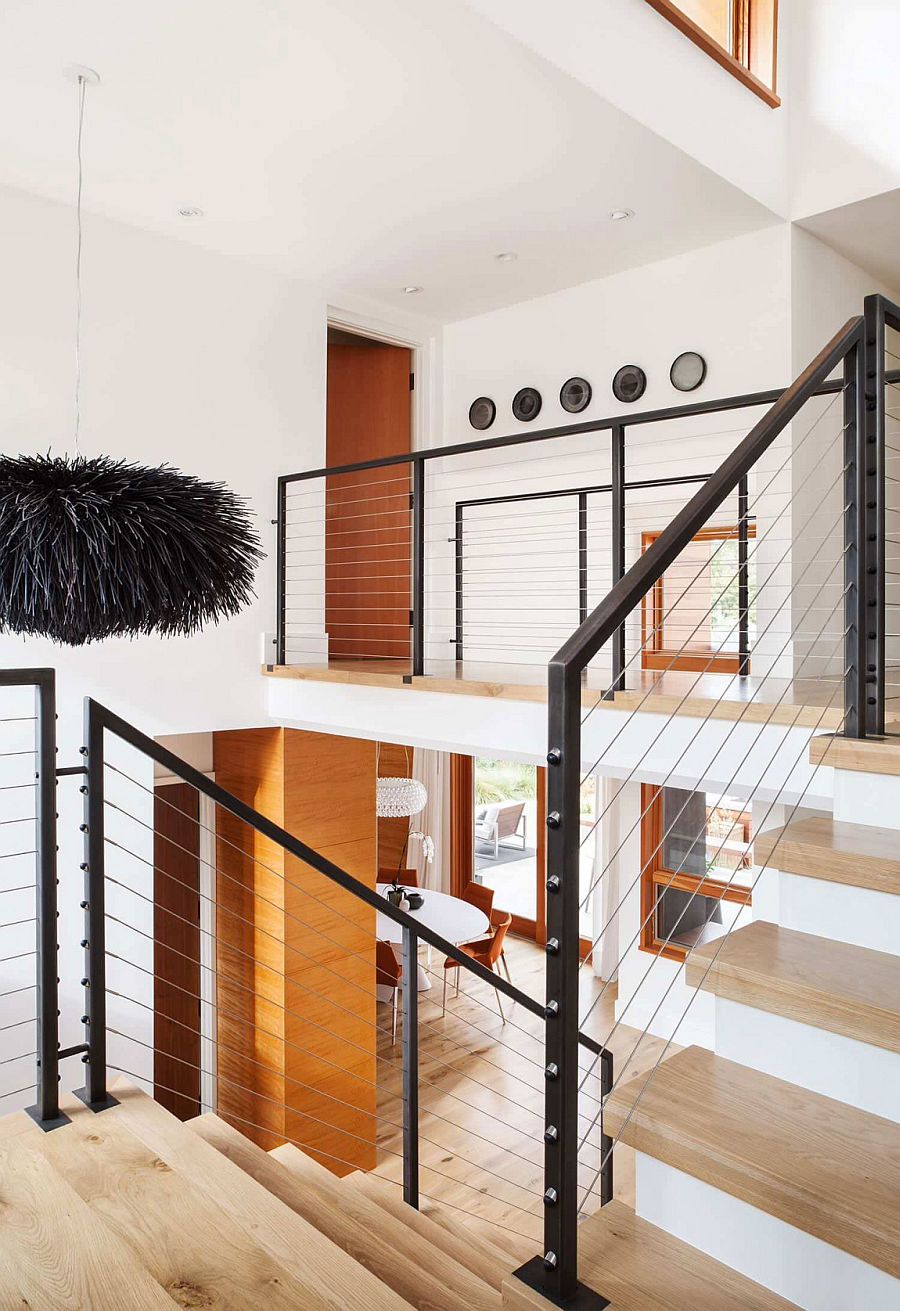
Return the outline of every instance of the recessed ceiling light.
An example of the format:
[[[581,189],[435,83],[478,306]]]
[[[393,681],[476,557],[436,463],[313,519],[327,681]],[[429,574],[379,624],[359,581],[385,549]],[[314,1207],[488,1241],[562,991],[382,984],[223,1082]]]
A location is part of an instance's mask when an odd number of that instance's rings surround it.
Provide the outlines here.
[[[496,255],[496,260],[503,263],[514,262],[518,257],[516,252],[506,251]]]
[[[609,218],[614,221],[621,221],[629,219],[634,216],[634,211],[626,208],[622,208],[618,209],[614,209],[609,212]]]
[[[403,287],[403,294],[410,295],[421,293],[424,287],[417,285],[408,285]]]
[[[203,217],[204,211],[198,207],[190,206],[186,206],[178,208],[178,215],[185,218],[196,218]]]

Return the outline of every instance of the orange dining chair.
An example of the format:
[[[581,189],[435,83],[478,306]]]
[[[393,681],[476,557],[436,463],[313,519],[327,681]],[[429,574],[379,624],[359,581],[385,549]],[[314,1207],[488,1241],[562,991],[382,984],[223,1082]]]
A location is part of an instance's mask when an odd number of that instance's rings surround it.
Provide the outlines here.
[[[418,887],[418,871],[414,869],[403,869],[399,870],[379,867],[378,872],[378,882],[384,884],[390,884],[394,882],[395,876],[399,885],[407,888]]]
[[[493,926],[493,933],[486,938],[470,943],[461,945],[460,949],[486,968],[500,973],[499,963],[503,953],[504,940],[512,922],[512,914],[507,912],[498,912],[498,917]],[[448,957],[444,963],[443,1002],[443,1015],[446,1011],[447,970],[461,968],[456,961]],[[506,1022],[498,990],[494,990],[502,1023]]]
[[[489,916],[492,927],[496,928],[499,924],[506,916],[506,912],[498,910],[492,910]],[[505,943],[501,950],[499,959],[507,978],[510,983],[512,982],[508,963],[505,952]]]
[[[392,1044],[396,1044],[397,1018],[398,1006],[397,1004],[402,975],[402,967],[392,946],[388,941],[376,940],[376,983],[392,989],[392,1025],[391,1030]]]
[[[473,881],[467,885],[462,895],[462,899],[480,909],[490,920],[491,916],[494,896],[494,889]]]

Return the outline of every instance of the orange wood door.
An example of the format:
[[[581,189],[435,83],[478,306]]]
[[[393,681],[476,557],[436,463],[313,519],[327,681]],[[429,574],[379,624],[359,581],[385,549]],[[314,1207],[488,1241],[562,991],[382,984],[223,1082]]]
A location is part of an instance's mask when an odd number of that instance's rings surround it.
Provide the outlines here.
[[[407,659],[410,654],[411,557],[410,466],[398,465],[326,478],[325,564],[326,618],[330,656],[340,659]],[[410,349],[359,340],[360,344],[333,341],[328,344],[326,458],[328,466],[342,465],[411,451]]]
[[[200,1002],[199,811],[197,791],[188,784],[171,784],[157,789],[154,800],[154,1097],[182,1121],[200,1114]]]

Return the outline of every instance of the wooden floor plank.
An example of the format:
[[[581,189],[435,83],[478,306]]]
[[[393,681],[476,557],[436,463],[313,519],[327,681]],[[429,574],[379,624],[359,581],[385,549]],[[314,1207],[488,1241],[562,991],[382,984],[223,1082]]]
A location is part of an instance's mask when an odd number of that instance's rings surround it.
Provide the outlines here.
[[[721,997],[900,1053],[900,956],[874,951],[757,921],[732,933],[727,940],[710,943],[695,949],[687,959],[685,982]]]
[[[72,1189],[39,1151],[40,1141],[25,1132],[5,1138],[0,1154],[0,1307],[34,1311],[172,1311],[173,1301],[132,1250]]]
[[[900,1278],[900,1125],[693,1047],[664,1062],[636,1100],[634,1086],[614,1092],[606,1104],[608,1130],[641,1151],[704,1181],[891,1274]]]

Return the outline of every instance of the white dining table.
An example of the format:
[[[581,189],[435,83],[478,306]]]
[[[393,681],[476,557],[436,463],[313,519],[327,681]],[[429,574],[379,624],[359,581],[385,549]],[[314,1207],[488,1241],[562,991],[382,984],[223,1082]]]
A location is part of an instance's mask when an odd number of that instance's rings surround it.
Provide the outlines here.
[[[410,916],[443,937],[455,946],[486,936],[490,930],[490,920],[479,908],[457,897],[429,889],[417,889],[425,900],[420,909],[407,911]],[[379,939],[395,945],[402,945],[402,927],[385,914],[378,912],[376,918],[376,934]],[[426,991],[432,986],[427,974],[420,965],[418,971],[418,991]],[[379,1000],[390,1000],[391,989],[384,985],[378,985],[376,991]],[[375,886],[379,894],[384,896],[390,884],[380,883]]]

